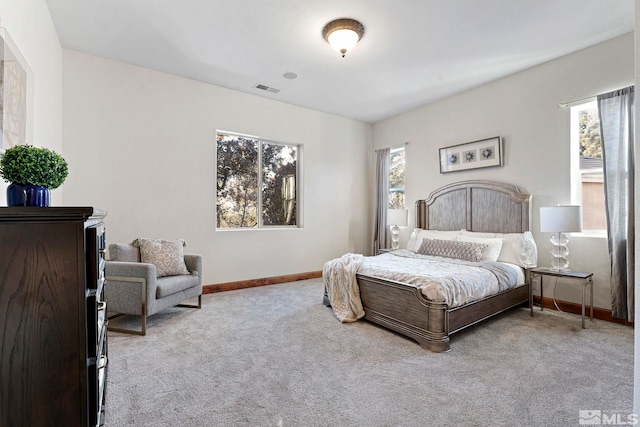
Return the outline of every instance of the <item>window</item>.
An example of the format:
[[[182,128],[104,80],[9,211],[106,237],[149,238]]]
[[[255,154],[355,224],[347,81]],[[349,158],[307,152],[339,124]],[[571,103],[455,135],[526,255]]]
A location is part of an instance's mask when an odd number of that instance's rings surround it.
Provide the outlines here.
[[[388,198],[389,202],[389,209],[405,209],[405,148],[404,147],[394,148],[390,150],[390,161],[389,184],[389,194]]]
[[[217,168],[217,229],[243,228],[294,227],[299,226],[300,174],[300,162],[301,146],[274,142],[255,137],[218,132],[216,152]]]
[[[605,201],[602,150],[600,135],[600,125],[596,100],[571,107],[572,176],[572,202],[582,206],[583,222],[583,231],[597,231],[602,232],[606,231]]]

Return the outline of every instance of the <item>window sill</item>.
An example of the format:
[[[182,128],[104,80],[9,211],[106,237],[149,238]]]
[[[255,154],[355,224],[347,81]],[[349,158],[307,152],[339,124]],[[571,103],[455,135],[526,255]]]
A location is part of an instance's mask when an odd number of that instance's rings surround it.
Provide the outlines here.
[[[229,228],[216,228],[214,232],[234,232],[241,231],[239,232],[256,231],[263,231],[286,230],[301,230],[304,228],[300,226],[273,226],[269,227],[265,227],[257,228],[259,227]]]
[[[579,237],[596,238],[600,238],[605,239],[607,238],[607,234],[606,230],[587,230],[577,233],[571,233],[571,236],[581,238]]]

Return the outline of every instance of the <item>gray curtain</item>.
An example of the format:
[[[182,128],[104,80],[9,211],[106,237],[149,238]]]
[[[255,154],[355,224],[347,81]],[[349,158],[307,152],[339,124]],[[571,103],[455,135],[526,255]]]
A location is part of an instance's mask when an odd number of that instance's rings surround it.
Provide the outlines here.
[[[635,219],[634,210],[634,86],[597,96],[603,156],[603,165],[608,241],[611,269],[612,305],[612,314],[614,318],[623,319],[634,322],[634,223]]]
[[[390,148],[377,150],[376,177],[376,204],[375,219],[374,240],[373,255],[377,255],[379,249],[389,247],[389,235],[387,225],[388,195],[390,164]]]

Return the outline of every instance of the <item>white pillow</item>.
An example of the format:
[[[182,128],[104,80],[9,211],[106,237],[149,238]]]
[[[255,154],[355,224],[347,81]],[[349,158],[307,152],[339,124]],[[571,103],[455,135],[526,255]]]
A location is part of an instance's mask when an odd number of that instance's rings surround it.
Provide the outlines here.
[[[498,260],[503,244],[503,239],[499,238],[494,238],[466,235],[461,233],[457,236],[456,236],[455,240],[464,242],[468,242],[484,244],[488,246],[483,250],[481,260],[484,261],[492,261],[494,262]]]
[[[416,252],[418,252],[424,238],[432,239],[447,240],[455,240],[455,236],[456,237],[460,235],[460,231],[456,230],[452,231],[430,230],[415,228],[412,233],[407,244],[407,249]]]
[[[502,238],[502,247],[499,255],[497,261],[510,263],[518,265],[524,268],[532,268],[537,266],[537,246],[531,232],[527,231],[523,233],[494,233],[472,232],[465,230],[461,230],[461,234],[465,236],[492,238]]]

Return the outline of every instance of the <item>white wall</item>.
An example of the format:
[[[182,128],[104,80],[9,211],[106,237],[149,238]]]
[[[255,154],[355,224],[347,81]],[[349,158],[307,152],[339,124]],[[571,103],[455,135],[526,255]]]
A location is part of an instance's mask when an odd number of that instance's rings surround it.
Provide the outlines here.
[[[45,1],[41,0],[18,1],[14,0],[0,0],[0,25],[6,29],[33,72],[33,103],[28,111],[30,124],[27,134],[27,141],[36,146],[46,147],[62,154],[62,124],[61,113],[62,91],[62,50]],[[62,200],[62,188],[52,191],[52,205],[62,205]],[[0,180],[0,206],[6,206],[6,188],[8,184]]]
[[[374,125],[373,132],[374,149],[407,141],[406,190],[407,206],[411,208],[417,199],[425,198],[433,190],[447,183],[472,179],[489,179],[514,184],[533,195],[532,228],[539,250],[539,265],[549,265],[551,244],[547,233],[539,233],[539,207],[570,203],[570,110],[557,107],[559,103],[583,98],[634,84],[634,39],[632,33],[595,46],[400,115]],[[438,148],[500,135],[505,141],[504,167],[439,174]],[[606,238],[579,237],[574,235],[569,243],[571,268],[578,271],[590,271],[594,273],[596,306],[610,308],[609,269]],[[581,302],[581,290],[579,285],[569,282],[567,286],[557,286],[556,297],[561,300]],[[549,287],[545,281],[545,296],[551,296],[554,284],[549,280]],[[403,232],[406,239],[409,228]],[[410,223],[414,219],[411,211]]]
[[[371,227],[368,218],[369,194],[368,167],[371,150],[371,125],[93,56],[73,51],[63,50],[63,117],[64,153],[70,164],[70,175],[65,185],[65,205],[95,205],[108,211],[107,223],[109,242],[129,242],[138,237],[185,238],[188,251],[202,254],[204,262],[203,284],[209,284],[321,270],[326,261],[347,252],[367,252]],[[215,231],[215,137],[217,129],[255,135],[278,141],[303,144],[304,229]]]

